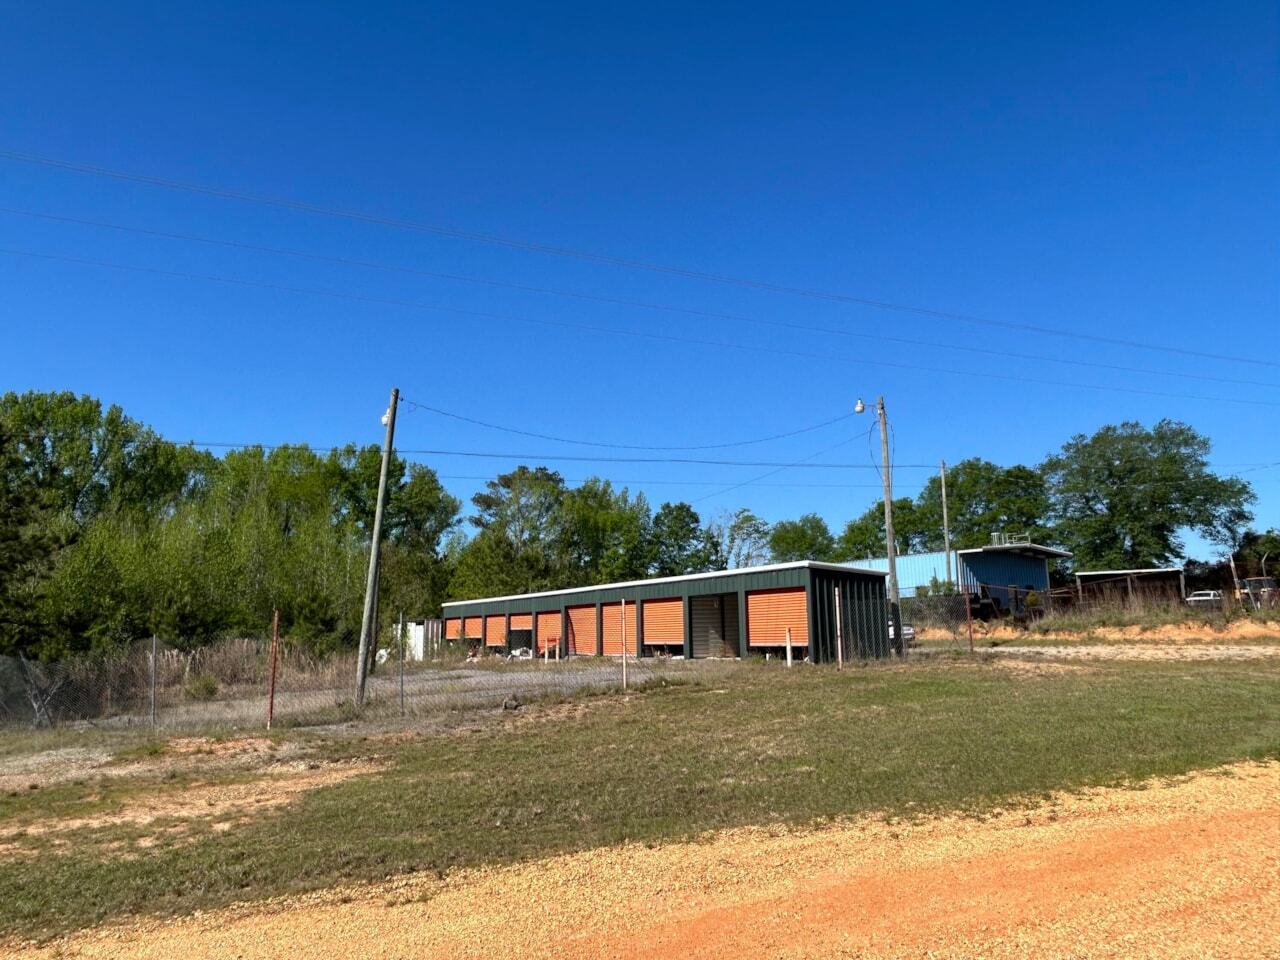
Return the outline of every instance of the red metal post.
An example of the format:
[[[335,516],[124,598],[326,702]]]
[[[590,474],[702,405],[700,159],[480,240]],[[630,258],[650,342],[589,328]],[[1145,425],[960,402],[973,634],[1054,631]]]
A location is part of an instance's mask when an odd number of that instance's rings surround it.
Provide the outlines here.
[[[274,697],[276,684],[279,638],[279,613],[277,609],[273,613],[273,632],[271,650],[267,716],[267,729],[270,730],[272,726],[274,707]]]

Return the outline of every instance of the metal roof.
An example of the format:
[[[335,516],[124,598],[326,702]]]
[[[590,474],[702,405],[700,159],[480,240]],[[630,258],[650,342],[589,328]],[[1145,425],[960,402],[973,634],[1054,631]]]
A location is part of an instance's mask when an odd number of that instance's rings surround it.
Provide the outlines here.
[[[548,591],[451,601],[441,604],[445,607],[566,595],[591,591],[599,591],[630,588],[667,583],[676,583],[704,579],[805,568],[843,572],[854,572],[883,577],[887,576],[886,572],[846,565],[806,560],[785,563],[681,575],[602,584],[594,584]]]
[[[990,544],[979,547],[955,550],[957,554],[967,554],[993,552],[1006,552],[1028,554],[1033,556],[1042,557],[1070,558],[1072,554],[1068,551],[1028,542],[1029,543],[1003,544]]]

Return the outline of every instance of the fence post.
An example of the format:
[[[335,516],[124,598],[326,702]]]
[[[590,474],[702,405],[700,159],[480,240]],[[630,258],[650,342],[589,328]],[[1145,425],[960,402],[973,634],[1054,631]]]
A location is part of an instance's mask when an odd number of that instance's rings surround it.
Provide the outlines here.
[[[791,629],[788,625],[786,629],[786,666],[791,669],[793,660],[792,655],[792,636]]]
[[[270,655],[269,688],[268,693],[267,727],[268,731],[272,728],[274,708],[274,698],[276,683],[279,637],[279,614],[278,609],[273,611],[273,628]]]
[[[151,646],[150,667],[150,722],[153,729],[157,726],[157,706],[156,702],[157,692],[157,652],[158,640],[157,635],[153,634]]]
[[[841,614],[840,591],[840,587],[834,587],[833,592],[835,608],[836,646],[837,668],[842,671],[843,667],[843,643]],[[788,646],[788,657],[790,657],[790,649]]]
[[[626,599],[622,598],[620,605],[622,652],[622,687],[624,694],[627,690],[627,647],[625,627],[626,623]]]
[[[405,650],[404,621],[404,615],[402,610],[399,616],[398,638],[399,658],[399,683],[400,705],[400,715],[405,717],[405,697],[404,674]]]

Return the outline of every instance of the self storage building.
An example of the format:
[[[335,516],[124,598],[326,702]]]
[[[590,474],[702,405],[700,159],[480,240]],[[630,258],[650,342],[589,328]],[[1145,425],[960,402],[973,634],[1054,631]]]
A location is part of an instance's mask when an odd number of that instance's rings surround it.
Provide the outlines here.
[[[751,653],[784,652],[789,636],[795,657],[809,656],[816,662],[836,660],[838,635],[846,658],[884,657],[890,652],[884,572],[810,561],[788,563],[509,596],[444,603],[445,638],[466,641],[498,653],[529,646],[537,653],[558,649],[562,656],[639,656],[670,654],[688,658],[745,657]]]

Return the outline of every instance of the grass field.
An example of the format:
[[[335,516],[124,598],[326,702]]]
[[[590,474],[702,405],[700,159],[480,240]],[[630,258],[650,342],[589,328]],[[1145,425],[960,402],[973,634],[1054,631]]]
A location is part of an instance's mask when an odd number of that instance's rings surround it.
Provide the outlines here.
[[[747,665],[708,680],[481,717],[458,730],[414,736],[291,733],[264,744],[255,764],[220,768],[217,742],[192,751],[162,743],[112,744],[122,776],[91,775],[0,796],[0,934],[10,937],[46,936],[131,914],[181,912],[414,871],[446,872],[461,866],[512,861],[633,840],[658,843],[725,827],[769,823],[810,824],[869,812],[904,817],[953,809],[978,815],[1057,790],[1183,773],[1239,759],[1280,757],[1280,658],[1250,663],[1122,663],[1042,665],[936,658],[933,662],[830,670]],[[277,795],[294,777],[301,786],[269,803],[254,804],[255,789]],[[65,746],[47,735],[32,749]]]

